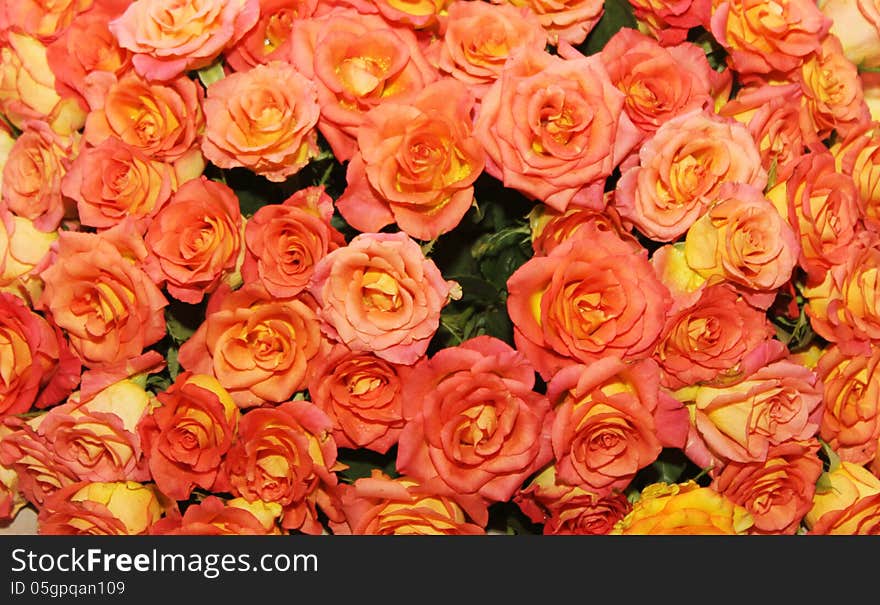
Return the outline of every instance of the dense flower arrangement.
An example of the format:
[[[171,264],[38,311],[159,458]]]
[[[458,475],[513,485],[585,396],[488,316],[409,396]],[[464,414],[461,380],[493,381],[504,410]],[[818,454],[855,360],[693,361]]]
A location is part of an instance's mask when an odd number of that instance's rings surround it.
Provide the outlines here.
[[[491,0],[15,0],[0,7],[0,519],[10,521],[24,506],[37,510],[40,533],[127,534],[876,534],[880,532],[880,93],[880,3],[876,0]]]

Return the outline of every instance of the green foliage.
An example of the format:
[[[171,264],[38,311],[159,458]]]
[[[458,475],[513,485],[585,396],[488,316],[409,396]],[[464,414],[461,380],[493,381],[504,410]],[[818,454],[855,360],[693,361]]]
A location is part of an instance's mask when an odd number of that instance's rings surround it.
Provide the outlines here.
[[[615,33],[625,27],[633,29],[637,29],[637,23],[633,15],[632,7],[627,0],[606,0],[604,6],[604,13],[584,42],[579,46],[579,50],[586,55],[592,55],[602,50]]]

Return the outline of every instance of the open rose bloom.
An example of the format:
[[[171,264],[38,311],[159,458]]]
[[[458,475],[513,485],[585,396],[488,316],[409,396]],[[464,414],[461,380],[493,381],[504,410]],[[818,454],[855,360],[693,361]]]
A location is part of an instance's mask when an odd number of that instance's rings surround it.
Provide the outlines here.
[[[70,0],[11,0],[0,4],[0,530],[30,510],[41,534],[242,535],[727,534],[731,535],[880,534],[880,77],[880,0]]]

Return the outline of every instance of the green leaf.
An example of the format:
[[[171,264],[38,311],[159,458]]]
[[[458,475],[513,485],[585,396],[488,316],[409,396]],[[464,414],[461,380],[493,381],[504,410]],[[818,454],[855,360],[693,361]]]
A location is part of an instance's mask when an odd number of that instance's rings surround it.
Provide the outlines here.
[[[187,324],[181,319],[174,315],[171,306],[166,308],[165,316],[167,332],[175,343],[179,345],[183,343],[189,339],[197,328]]]
[[[681,462],[673,461],[657,460],[652,464],[657,473],[657,481],[672,484],[678,482],[687,466],[686,462],[682,461]]]
[[[458,282],[462,289],[461,302],[491,304],[497,302],[499,294],[498,289],[490,282],[480,277],[473,275],[454,275],[447,278]]]
[[[166,361],[169,374],[172,381],[176,380],[177,377],[180,372],[181,368],[178,358],[178,349],[174,348],[170,348],[166,356]]]
[[[394,447],[384,454],[362,448],[357,450],[345,448],[339,448],[337,459],[349,467],[338,473],[345,482],[352,483],[359,478],[370,477],[372,469],[380,469],[387,475],[393,478],[400,476],[396,469],[396,447]]]
[[[198,70],[198,77],[205,87],[207,87],[225,77],[225,73],[223,67],[223,61],[221,59],[204,68]]]
[[[632,8],[627,0],[606,0],[604,6],[604,13],[598,22],[589,34],[584,43],[580,45],[579,50],[586,55],[591,55],[601,51],[612,37],[621,29],[625,27],[633,29],[637,29],[637,23],[633,15]]]

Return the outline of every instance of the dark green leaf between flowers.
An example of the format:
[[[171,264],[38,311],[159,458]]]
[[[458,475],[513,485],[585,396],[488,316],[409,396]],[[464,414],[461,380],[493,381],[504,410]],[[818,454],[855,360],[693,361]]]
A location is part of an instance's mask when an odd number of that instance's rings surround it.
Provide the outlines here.
[[[637,24],[628,0],[606,0],[604,6],[604,13],[596,25],[589,34],[585,41],[579,46],[579,50],[586,55],[592,55],[602,50],[615,33],[625,27],[636,29]]]

